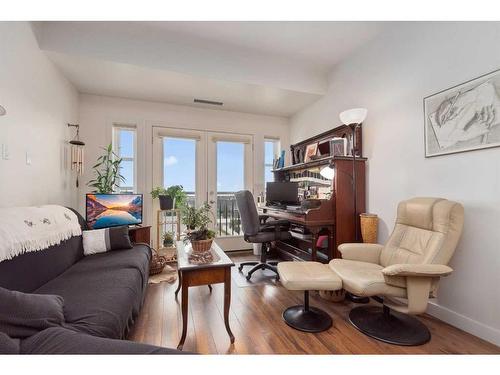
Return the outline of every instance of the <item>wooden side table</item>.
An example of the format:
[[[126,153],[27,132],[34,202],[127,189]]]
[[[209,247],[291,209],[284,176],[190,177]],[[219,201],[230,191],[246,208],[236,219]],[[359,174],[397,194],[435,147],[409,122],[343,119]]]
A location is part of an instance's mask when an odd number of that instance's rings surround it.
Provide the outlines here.
[[[129,235],[132,243],[146,243],[151,246],[151,226],[135,226],[137,227],[133,227],[129,228]]]
[[[187,334],[188,312],[188,293],[189,287],[194,286],[209,285],[219,283],[224,283],[224,323],[231,343],[234,343],[235,339],[229,325],[229,316],[231,296],[231,267],[235,266],[231,260],[217,244],[213,242],[211,251],[214,258],[214,262],[203,264],[193,264],[189,262],[188,250],[190,252],[190,245],[186,247],[182,241],[178,241],[176,249],[177,253],[178,275],[179,275],[178,286],[175,295],[176,299],[180,289],[182,289],[182,297],[181,304],[183,325],[182,334],[177,349],[182,350]]]

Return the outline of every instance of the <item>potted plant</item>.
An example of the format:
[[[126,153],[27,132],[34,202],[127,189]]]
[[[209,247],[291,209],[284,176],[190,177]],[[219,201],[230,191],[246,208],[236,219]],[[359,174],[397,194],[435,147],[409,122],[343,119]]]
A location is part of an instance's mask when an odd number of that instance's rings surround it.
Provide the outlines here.
[[[164,233],[162,237],[163,239],[163,246],[166,247],[172,247],[174,242],[173,236],[172,233],[167,232],[165,233]]]
[[[184,225],[186,225],[187,229],[184,236],[184,242],[191,242],[193,250],[193,252],[198,253],[206,252],[210,250],[213,240],[215,237],[215,232],[207,227],[212,222],[211,215],[212,217],[211,205],[206,201],[201,207],[197,208],[192,206],[184,205],[182,209],[182,220]]]
[[[156,187],[151,191],[151,195],[153,199],[159,199],[160,207],[161,210],[169,210],[173,209],[174,205],[174,201],[172,197],[168,195],[167,194],[167,190],[163,187]]]
[[[163,187],[157,187],[152,190],[151,193],[153,199],[159,199],[160,205],[161,210],[170,210],[174,208],[182,207],[186,201],[187,195],[183,190],[182,185],[173,185],[166,189]]]
[[[183,189],[183,185],[171,185],[173,186],[169,186],[166,190],[166,195],[171,196],[174,201],[174,208],[180,208],[184,206],[186,202],[187,198],[187,194],[186,193]]]
[[[95,177],[87,183],[87,186],[94,188],[93,193],[108,194],[113,193],[118,186],[119,188],[119,181],[124,182],[125,178],[120,173],[120,164],[122,160],[112,149],[112,144],[110,144],[106,147],[102,149],[106,152],[98,158],[97,163],[93,166]]]

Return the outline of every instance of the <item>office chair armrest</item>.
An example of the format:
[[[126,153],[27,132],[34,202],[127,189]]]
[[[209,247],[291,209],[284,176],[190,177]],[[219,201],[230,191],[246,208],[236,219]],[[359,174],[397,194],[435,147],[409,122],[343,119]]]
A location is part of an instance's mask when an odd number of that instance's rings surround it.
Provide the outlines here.
[[[279,219],[281,220],[274,220],[268,221],[263,225],[272,227],[279,226],[290,226],[290,222],[287,220],[283,220]]]
[[[452,273],[453,269],[445,265],[435,264],[395,264],[382,269],[382,273],[387,276],[398,276],[411,277],[415,276],[420,277],[428,277],[433,278],[446,276]]]
[[[259,215],[259,220],[261,225],[265,225],[267,220],[268,220],[270,216],[269,215],[259,214],[258,217]]]
[[[338,249],[342,255],[342,259],[365,262],[370,263],[379,264],[380,254],[384,246],[379,244],[355,243],[345,243],[338,246]]]
[[[260,230],[263,231],[277,231],[275,232],[284,231],[288,231],[290,226],[290,225],[289,221],[285,220],[271,220],[262,225]]]

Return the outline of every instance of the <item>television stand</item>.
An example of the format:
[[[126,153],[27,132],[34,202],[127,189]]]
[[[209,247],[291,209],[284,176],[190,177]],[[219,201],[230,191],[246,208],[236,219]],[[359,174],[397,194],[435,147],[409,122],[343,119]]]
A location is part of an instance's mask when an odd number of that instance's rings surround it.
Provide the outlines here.
[[[136,225],[138,226],[129,227],[129,235],[132,243],[145,243],[151,246],[151,226],[142,226]]]

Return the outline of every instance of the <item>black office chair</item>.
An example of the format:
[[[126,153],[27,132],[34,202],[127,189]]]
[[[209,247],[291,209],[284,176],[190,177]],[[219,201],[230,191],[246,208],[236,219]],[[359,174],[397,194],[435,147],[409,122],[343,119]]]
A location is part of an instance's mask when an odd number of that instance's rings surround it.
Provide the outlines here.
[[[244,266],[254,266],[247,274],[246,279],[249,280],[254,272],[267,269],[273,271],[276,275],[277,280],[279,280],[279,275],[276,266],[278,262],[267,262],[267,258],[270,251],[272,241],[285,240],[292,238],[289,232],[289,222],[286,220],[272,220],[266,221],[269,217],[265,215],[258,215],[253,196],[250,191],[244,190],[235,193],[236,202],[241,219],[241,223],[244,234],[244,241],[251,243],[262,243],[260,262],[245,262],[241,263],[238,268],[241,273]]]

